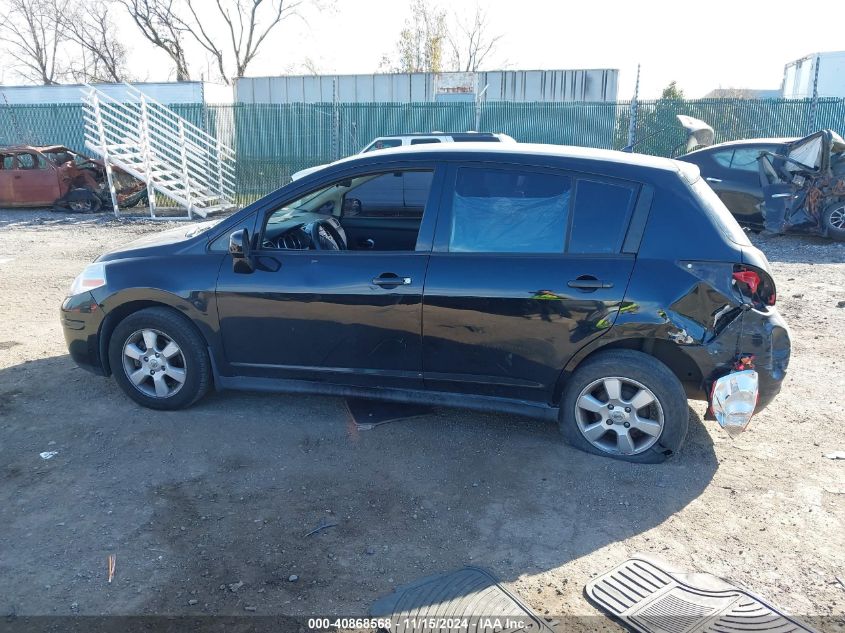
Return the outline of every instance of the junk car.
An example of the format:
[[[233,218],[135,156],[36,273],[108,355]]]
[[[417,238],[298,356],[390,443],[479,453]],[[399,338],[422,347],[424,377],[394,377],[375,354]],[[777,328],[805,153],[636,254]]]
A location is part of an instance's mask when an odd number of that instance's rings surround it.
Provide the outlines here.
[[[711,145],[680,156],[678,160],[692,163],[698,166],[703,177],[743,227],[775,233],[797,232],[822,235],[837,240],[845,240],[845,141],[833,130],[822,130],[802,138],[766,138],[746,139]]]
[[[51,206],[57,209],[81,212],[93,212],[112,206],[104,164],[100,161],[77,153],[64,146],[17,146],[0,148],[0,207],[44,207]],[[130,207],[146,201],[146,184],[120,169],[113,167],[113,179],[120,207]]]

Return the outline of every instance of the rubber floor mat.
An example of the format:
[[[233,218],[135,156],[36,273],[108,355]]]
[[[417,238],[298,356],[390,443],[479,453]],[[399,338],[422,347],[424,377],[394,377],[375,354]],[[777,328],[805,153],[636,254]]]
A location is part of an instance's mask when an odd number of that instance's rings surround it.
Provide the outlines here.
[[[761,631],[776,633],[816,631],[803,623],[783,613],[759,597],[711,574],[678,572],[666,563],[648,555],[630,559],[587,584],[585,590],[588,599],[633,630],[646,633],[735,633]]]
[[[422,416],[431,413],[432,408],[428,406],[415,404],[357,398],[346,398],[346,405],[356,424],[363,430],[370,429],[378,425],[403,419],[407,419]]]
[[[433,631],[459,631],[463,633],[513,633],[520,632],[549,633],[554,630],[517,597],[501,586],[498,580],[487,571],[476,567],[465,567],[456,571],[424,578],[399,588],[392,594],[378,600],[371,606],[370,613],[373,617],[390,618],[392,623],[391,633],[419,633]]]

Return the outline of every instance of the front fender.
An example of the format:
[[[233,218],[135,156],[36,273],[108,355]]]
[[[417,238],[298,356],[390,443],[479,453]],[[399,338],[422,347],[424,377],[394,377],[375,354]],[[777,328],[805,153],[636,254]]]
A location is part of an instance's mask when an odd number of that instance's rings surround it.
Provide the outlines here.
[[[144,308],[156,306],[169,307],[186,316],[200,332],[214,355],[220,357],[219,340],[219,322],[217,312],[215,292],[218,271],[224,256],[203,255],[199,256],[180,255],[172,258],[143,258],[143,266],[140,259],[112,261],[108,263],[107,272],[108,284],[92,292],[105,317],[101,325],[99,336],[100,358],[104,360],[105,370],[109,371],[107,350],[111,334],[118,323],[130,314]]]

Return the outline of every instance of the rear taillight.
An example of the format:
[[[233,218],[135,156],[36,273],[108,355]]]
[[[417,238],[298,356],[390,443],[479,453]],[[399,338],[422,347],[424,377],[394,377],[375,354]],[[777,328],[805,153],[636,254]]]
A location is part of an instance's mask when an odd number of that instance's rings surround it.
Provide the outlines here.
[[[757,308],[762,308],[768,306],[774,306],[776,302],[776,291],[774,282],[770,275],[761,269],[745,265],[735,265],[732,276],[736,287],[740,294]]]

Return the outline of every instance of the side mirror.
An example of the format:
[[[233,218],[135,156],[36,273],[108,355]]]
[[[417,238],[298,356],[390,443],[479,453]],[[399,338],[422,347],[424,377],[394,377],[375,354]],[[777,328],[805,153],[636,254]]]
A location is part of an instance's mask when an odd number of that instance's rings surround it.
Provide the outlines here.
[[[228,250],[233,260],[233,271],[241,273],[253,272],[250,236],[248,230],[244,228],[236,231],[230,234]]]

